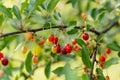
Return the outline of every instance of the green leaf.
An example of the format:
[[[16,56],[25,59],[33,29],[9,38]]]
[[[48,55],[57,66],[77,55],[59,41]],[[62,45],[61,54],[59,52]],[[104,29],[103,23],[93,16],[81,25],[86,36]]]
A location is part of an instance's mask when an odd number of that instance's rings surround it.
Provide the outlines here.
[[[101,21],[104,17],[105,13],[105,11],[102,11],[99,15],[98,13],[96,20],[97,20]]]
[[[104,34],[101,34],[97,39],[97,43],[98,43],[104,38]]]
[[[115,58],[112,58],[106,61],[103,66],[102,68],[105,69],[109,67],[114,64],[118,64],[118,58],[114,57]]]
[[[46,0],[30,0],[28,5],[26,9],[25,10],[25,11],[27,14],[26,13],[27,17],[30,17],[31,15],[34,11],[35,10],[39,7],[37,6],[40,6],[43,2],[44,1]]]
[[[87,30],[90,30],[91,26],[92,25],[87,24],[86,27]]]
[[[55,7],[59,1],[60,0],[53,0],[55,1],[51,0],[50,1],[47,7],[48,11],[51,12]]]
[[[82,46],[82,59],[83,63],[87,66],[85,67],[91,68],[92,65],[90,60],[87,48],[84,46]]]
[[[82,46],[86,46],[85,42],[81,39],[75,39],[75,41],[76,41],[78,45]]]
[[[59,12],[55,10],[54,13],[54,17],[57,21],[58,20],[62,17],[61,16]]]
[[[78,3],[79,0],[68,0],[67,4],[68,3],[71,3],[74,8]]]
[[[81,54],[83,63],[87,66],[85,67],[91,68],[92,65],[89,57],[88,51],[86,47],[86,45],[83,40],[79,39],[75,39],[78,44],[82,47],[82,48],[81,52],[82,50]]]
[[[26,71],[30,74],[32,74],[32,53],[30,51],[27,56],[25,61],[25,65]]]
[[[21,6],[21,12],[23,12],[23,10],[27,7],[28,3],[27,1],[29,0],[24,0],[26,1],[22,3]]]
[[[0,28],[2,24],[4,20],[4,19],[3,15],[0,15]]]
[[[1,50],[8,46],[9,43],[13,41],[12,40],[16,39],[18,37],[15,35],[11,35],[13,36],[8,36],[0,39],[0,50]],[[11,40],[11,41],[10,42],[10,40]]]
[[[50,76],[50,74],[51,62],[50,62],[46,65],[45,70],[45,74],[48,79]]]
[[[97,76],[98,80],[106,80],[104,76],[99,75]]]
[[[78,76],[75,75],[75,71],[71,69],[70,64],[68,63],[66,63],[64,67],[64,71],[63,69],[65,76],[65,80],[77,80],[74,78]]]
[[[91,15],[93,19],[95,19],[98,13],[99,12],[97,8],[93,8],[91,11]]]
[[[120,51],[120,46],[118,44],[114,43],[110,43],[106,45],[108,46],[107,47],[111,49],[116,51]]]
[[[7,76],[12,76],[12,71],[10,67],[7,67],[3,68],[3,69],[6,75],[7,73]]]
[[[7,17],[12,18],[12,15],[9,9],[2,5],[0,5],[0,12],[3,12]]]
[[[63,75],[63,71],[64,67],[59,67],[54,70],[52,71],[56,74],[59,75]]]
[[[68,26],[76,26],[77,22],[75,21],[70,21]]]
[[[90,78],[88,74],[82,74],[82,80],[90,80]]]
[[[19,21],[20,19],[21,21],[21,17],[19,9],[15,4],[13,7],[14,16],[15,15]]]
[[[72,34],[76,34],[78,31],[78,29],[71,29],[71,30],[67,32],[67,34],[72,35]]]
[[[118,56],[120,57],[120,52],[118,52]]]
[[[96,71],[97,75],[101,75],[104,76],[103,73],[103,72],[100,68],[96,68]]]
[[[45,23],[43,26],[43,28],[50,28],[50,23]]]

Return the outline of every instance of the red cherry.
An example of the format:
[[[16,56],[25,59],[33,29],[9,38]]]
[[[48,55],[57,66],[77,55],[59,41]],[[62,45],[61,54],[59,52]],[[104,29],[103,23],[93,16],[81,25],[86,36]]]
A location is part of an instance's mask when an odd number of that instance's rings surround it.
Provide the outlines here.
[[[101,63],[98,65],[102,68],[104,63]]]
[[[70,46],[69,42],[68,44],[67,42],[64,46],[65,49],[67,46]]]
[[[58,37],[54,37],[53,43],[56,44],[57,44],[58,40]]]
[[[52,34],[48,36],[48,40],[51,42],[55,41],[54,40],[54,35]]]
[[[109,54],[110,54],[111,50],[110,48],[106,48],[106,53]]]
[[[102,64],[103,63],[105,62],[105,56],[101,55],[99,58],[99,60]]]
[[[83,40],[88,40],[89,38],[89,37],[88,33],[83,33],[82,36]]]
[[[76,42],[73,38],[72,40],[72,44],[75,45],[76,43]]]
[[[63,47],[61,51],[63,53],[61,54],[65,54],[63,55],[67,54],[65,47],[64,49]]]
[[[76,45],[74,45],[73,48],[74,51],[80,50],[80,48]]]
[[[33,55],[32,58],[33,63],[38,63],[39,59],[38,56]]]
[[[71,53],[72,49],[72,46],[70,44],[69,46],[65,46],[67,47],[65,48],[67,53]]]
[[[60,45],[57,45],[56,48],[57,49],[56,52],[58,53],[62,52],[61,51]]]
[[[43,45],[45,41],[43,37],[39,39],[41,40],[38,42],[39,45]]]
[[[1,58],[5,57],[4,56],[2,52],[0,52],[0,61],[1,59]]]
[[[4,57],[5,58],[1,58],[1,62],[3,66],[7,66],[8,64],[8,59]]]

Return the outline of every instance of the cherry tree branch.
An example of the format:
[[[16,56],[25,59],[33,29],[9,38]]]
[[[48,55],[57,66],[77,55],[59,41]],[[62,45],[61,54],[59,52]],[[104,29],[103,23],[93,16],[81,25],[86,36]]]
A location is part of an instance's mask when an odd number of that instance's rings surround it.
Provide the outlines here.
[[[5,33],[6,34],[1,34],[0,37],[5,37],[11,35],[23,33],[26,33],[27,31],[30,32],[36,32],[50,29],[56,29],[54,28],[64,29],[69,27],[67,26],[62,25],[58,25],[50,28],[43,28],[33,29],[25,30],[21,30],[13,32]],[[89,31],[95,33],[97,35],[101,34],[97,31],[91,28],[90,30],[89,28]],[[76,26],[73,28],[80,29],[81,29],[85,26]]]
[[[92,59],[92,67],[90,73],[90,80],[95,80],[93,78],[93,74],[94,66],[96,59],[97,49],[98,49],[97,45],[96,45],[93,52]]]
[[[112,28],[116,25],[118,24],[118,20],[116,21],[115,21],[109,25],[108,26],[107,28],[100,32],[100,34],[105,33],[106,33]]]

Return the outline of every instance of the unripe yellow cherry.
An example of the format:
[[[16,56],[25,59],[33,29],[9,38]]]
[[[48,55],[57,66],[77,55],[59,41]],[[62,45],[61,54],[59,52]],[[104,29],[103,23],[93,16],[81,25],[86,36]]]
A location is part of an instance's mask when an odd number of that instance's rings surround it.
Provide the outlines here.
[[[21,50],[24,55],[27,51],[27,49],[24,45],[21,49]]]
[[[26,32],[25,38],[27,39],[25,40],[31,40],[32,38],[32,32]]]

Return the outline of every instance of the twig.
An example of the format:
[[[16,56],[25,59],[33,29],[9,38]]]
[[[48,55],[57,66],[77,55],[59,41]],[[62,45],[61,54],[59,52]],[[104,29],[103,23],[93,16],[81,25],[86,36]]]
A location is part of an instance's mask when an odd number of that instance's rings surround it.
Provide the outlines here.
[[[90,73],[90,80],[94,80],[92,76],[93,76],[94,65],[96,60],[96,55],[97,49],[97,45],[96,45],[93,52],[92,61],[92,67]]]
[[[118,20],[114,22],[109,25],[108,26],[106,29],[100,32],[102,35],[102,33],[106,33],[107,32],[117,24],[118,24]]]
[[[23,30],[12,32],[7,33],[3,34],[0,35],[0,37],[3,37],[16,34],[25,33],[28,31],[31,32],[38,32],[39,31],[55,28],[53,29],[57,28],[61,29],[62,28],[68,28],[68,26],[60,25],[55,26],[50,28],[41,28],[35,29]],[[93,29],[91,29],[88,31],[95,33],[97,35],[101,34],[97,31]],[[84,26],[76,26],[73,28],[80,29]]]

